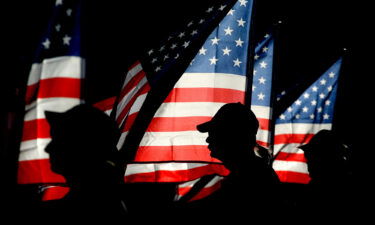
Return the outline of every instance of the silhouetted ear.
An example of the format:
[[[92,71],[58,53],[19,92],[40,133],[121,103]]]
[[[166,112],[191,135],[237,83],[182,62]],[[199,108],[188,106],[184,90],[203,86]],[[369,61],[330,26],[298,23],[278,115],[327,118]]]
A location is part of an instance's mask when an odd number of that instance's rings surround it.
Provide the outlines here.
[[[51,127],[55,127],[59,125],[57,124],[60,123],[62,121],[63,117],[63,113],[54,112],[50,111],[45,111],[45,116],[47,120]]]

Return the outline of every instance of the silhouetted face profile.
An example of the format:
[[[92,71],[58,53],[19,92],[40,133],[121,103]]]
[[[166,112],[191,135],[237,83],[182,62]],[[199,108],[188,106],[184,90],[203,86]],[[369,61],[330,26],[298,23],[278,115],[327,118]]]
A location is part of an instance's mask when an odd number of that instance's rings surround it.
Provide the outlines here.
[[[51,128],[51,135],[52,139],[45,150],[49,155],[52,171],[62,175],[68,180],[75,176],[85,175],[106,161],[115,161],[118,153],[115,146],[119,136],[119,132],[115,123],[105,114],[101,111],[91,106],[83,104],[75,107],[63,113],[50,112],[46,112],[46,116]]]
[[[221,160],[225,165],[230,166],[241,160],[241,157],[248,157],[254,155],[253,148],[255,146],[256,136],[259,124],[255,116],[252,111],[241,103],[228,103],[221,107],[211,120],[197,126],[198,131],[203,132],[208,132],[208,137],[206,141],[211,152],[211,156]]]

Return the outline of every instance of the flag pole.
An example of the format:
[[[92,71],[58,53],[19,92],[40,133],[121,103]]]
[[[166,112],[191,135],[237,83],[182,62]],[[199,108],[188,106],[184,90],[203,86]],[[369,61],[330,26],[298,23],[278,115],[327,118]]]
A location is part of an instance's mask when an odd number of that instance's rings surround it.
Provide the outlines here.
[[[249,107],[250,108],[251,107],[252,91],[253,71],[254,69],[254,58],[255,44],[254,40],[255,36],[254,27],[254,21],[256,9],[256,4],[257,0],[253,0],[252,11],[250,22],[249,37],[249,43],[247,51],[248,58],[246,68],[247,66],[247,72],[246,77],[247,77],[246,81],[245,94],[245,106]]]
[[[338,86],[344,86],[345,83],[344,83],[346,72],[345,65],[346,67],[346,62],[348,59],[349,54],[349,50],[345,47],[343,47],[340,51],[340,56],[342,59],[340,70],[339,72],[340,76],[338,79]],[[338,114],[336,108],[341,105],[340,103],[342,102],[341,97],[345,97],[345,92],[339,91],[343,89],[345,90],[347,88],[339,88],[337,93],[335,105],[334,115],[332,121],[332,130],[335,131],[340,129],[337,129],[337,121]]]
[[[276,116],[274,112],[274,106],[276,98],[276,92],[275,92],[277,81],[277,75],[279,74],[280,68],[280,56],[279,52],[280,32],[281,26],[283,25],[283,21],[282,20],[278,20],[277,22],[273,24],[272,29],[272,31],[274,39],[274,46],[272,72],[272,81],[270,101],[270,111],[271,109],[270,115],[270,119],[271,119],[269,127],[270,131],[270,139],[269,141],[270,145],[269,150],[272,155],[273,155],[274,136],[275,132],[275,126]]]

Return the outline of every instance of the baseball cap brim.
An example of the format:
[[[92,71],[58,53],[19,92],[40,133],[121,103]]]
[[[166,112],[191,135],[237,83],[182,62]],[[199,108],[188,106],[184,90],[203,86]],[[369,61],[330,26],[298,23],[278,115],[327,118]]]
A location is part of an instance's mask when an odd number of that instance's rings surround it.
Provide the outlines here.
[[[197,125],[197,130],[200,132],[209,132],[207,131],[211,130],[212,126],[212,121],[210,121]]]

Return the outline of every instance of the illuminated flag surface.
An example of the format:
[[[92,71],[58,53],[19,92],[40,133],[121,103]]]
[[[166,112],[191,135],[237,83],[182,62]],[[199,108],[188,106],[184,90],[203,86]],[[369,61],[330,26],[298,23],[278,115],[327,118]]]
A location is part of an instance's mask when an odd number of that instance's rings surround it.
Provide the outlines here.
[[[37,49],[36,56],[31,68],[29,75],[25,100],[25,114],[23,128],[23,133],[20,147],[18,177],[18,183],[22,184],[41,183],[60,183],[65,182],[63,177],[54,173],[50,169],[48,155],[44,150],[51,138],[49,132],[49,125],[45,118],[44,112],[47,111],[63,112],[82,102],[81,98],[81,84],[84,77],[84,60],[81,55],[80,24],[80,1],[67,1],[57,0],[54,6],[54,10],[46,31]]]
[[[274,149],[275,159],[273,163],[273,167],[282,182],[295,183],[308,183],[310,180],[308,173],[306,161],[303,152],[298,146],[308,143],[311,138],[319,131],[323,129],[331,130],[332,126],[332,122],[338,85],[338,80],[342,61],[341,57],[323,74],[309,87],[303,93],[286,111],[282,113],[276,121],[274,141]]]

